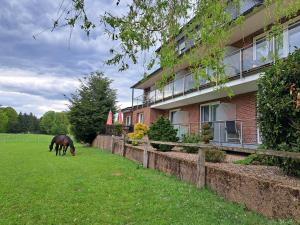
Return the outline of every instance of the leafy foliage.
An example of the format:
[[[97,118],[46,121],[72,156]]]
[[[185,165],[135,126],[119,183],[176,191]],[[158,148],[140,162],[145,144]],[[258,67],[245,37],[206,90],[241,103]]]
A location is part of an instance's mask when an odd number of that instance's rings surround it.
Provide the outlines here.
[[[206,144],[208,144],[210,141],[211,140],[213,139],[213,136],[210,124],[209,123],[205,123],[202,125],[201,140],[202,141]]]
[[[205,151],[205,158],[207,162],[219,163],[224,161],[226,156],[224,152],[220,150],[214,149],[210,149]]]
[[[148,126],[144,124],[138,123],[137,124],[136,123],[134,127],[134,131],[133,133],[129,133],[128,136],[131,140],[132,138],[132,144],[134,145],[138,145],[137,139],[138,140],[142,139],[147,133],[148,131]]]
[[[3,109],[3,110],[7,116],[8,117],[7,132],[10,133],[15,133],[17,131],[18,119],[18,115],[15,109],[11,107],[7,107]]]
[[[225,54],[225,47],[229,38],[233,26],[238,26],[243,24],[245,17],[239,13],[243,7],[241,3],[247,3],[247,1],[233,0],[226,0],[222,1],[216,0],[184,0],[180,1],[158,0],[136,0],[129,3],[127,1],[119,0],[116,3],[117,7],[123,3],[127,5],[126,13],[115,14],[108,12],[101,16],[101,24],[109,38],[117,43],[114,48],[110,49],[111,57],[107,62],[108,65],[119,65],[119,70],[125,70],[129,68],[130,64],[136,64],[143,61],[145,68],[150,70],[159,63],[163,69],[163,74],[162,78],[157,84],[161,86],[174,76],[175,68],[183,64],[188,65],[191,69],[197,85],[200,79],[205,79],[214,83],[219,87],[227,81],[227,79],[222,62]],[[60,7],[58,14],[60,16],[54,23],[54,28],[61,26],[68,25],[73,29],[77,22],[83,31],[88,35],[96,25],[87,15],[86,5],[84,0],[72,0],[71,8],[66,2],[65,7]],[[276,33],[283,29],[280,22],[282,18],[290,18],[296,15],[300,8],[300,1],[291,1],[287,4],[286,0],[273,0],[263,1],[257,0],[253,3],[260,5],[263,4],[266,9],[265,17],[271,17],[274,22],[271,27],[272,33]],[[195,47],[189,49],[188,54],[178,54],[177,49],[177,42],[179,38],[183,38],[189,46],[193,45]],[[212,76],[207,74],[206,68],[210,68],[214,72]],[[156,46],[161,46],[158,51],[152,52]],[[269,24],[265,24],[265,29],[270,29]],[[139,57],[142,55],[147,55],[147,57]]]
[[[184,135],[183,138],[183,143],[199,143],[201,139],[201,138],[199,134],[187,134],[189,135]],[[199,149],[195,147],[183,147],[184,150],[188,153],[197,153]]]
[[[24,113],[19,113],[18,118],[18,122],[16,132],[19,133],[40,133],[39,119],[34,115],[31,113],[28,114]]]
[[[71,128],[73,133],[75,137],[78,141],[82,141],[87,143],[91,143],[98,133],[105,133],[105,129],[107,117],[109,111],[116,112],[116,91],[110,87],[112,80],[108,79],[102,72],[93,72],[82,80],[80,80],[81,82],[80,88],[71,96],[69,108],[70,109],[69,116],[69,120],[71,124]]]
[[[64,112],[60,112],[48,111],[43,115],[41,119],[40,124],[41,129],[44,133],[53,135],[64,134],[68,134],[70,124],[68,120],[67,114]]]
[[[7,115],[6,114],[3,109],[0,109],[0,133],[4,133],[7,132],[7,128],[9,120],[8,122],[8,118],[9,119]]]
[[[300,51],[298,50],[292,54],[284,61],[279,60],[276,64],[266,71],[265,75],[259,79],[258,87],[258,120],[260,128],[262,132],[263,145],[267,148],[284,151],[289,151],[300,152],[300,108],[297,108],[296,103],[297,99],[295,99],[293,92],[300,93],[300,63],[299,65],[300,57]],[[284,170],[290,174],[300,175],[300,161],[298,160],[276,159],[274,162],[282,166]],[[294,87],[294,91],[290,89]]]
[[[177,132],[177,128],[175,130],[169,119],[161,116],[157,120],[157,121],[152,124],[149,129],[148,134],[149,139],[155,141],[178,142]],[[168,151],[172,150],[173,147],[171,146],[159,144],[152,144],[153,147],[161,151]]]

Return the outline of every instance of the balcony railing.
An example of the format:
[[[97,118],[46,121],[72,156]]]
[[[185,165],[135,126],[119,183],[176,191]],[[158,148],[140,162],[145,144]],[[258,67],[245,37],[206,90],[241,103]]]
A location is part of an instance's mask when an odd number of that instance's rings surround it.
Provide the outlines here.
[[[260,142],[260,136],[256,120],[254,119],[250,119],[248,120],[239,120],[221,121],[205,122],[210,124],[211,128],[211,131],[213,138],[211,142],[220,145],[238,145],[242,146],[246,145],[250,145],[257,146]],[[184,123],[180,124],[173,124],[174,128],[177,129],[177,136],[181,139],[183,135],[192,134],[196,134],[201,133],[201,128],[204,123]]]
[[[300,26],[300,22],[295,28],[289,28],[294,30],[290,37],[295,39],[284,39],[284,43],[281,43],[281,47],[276,44],[274,45],[274,40],[276,43],[276,38],[272,38],[269,42],[266,38],[259,39],[256,43],[229,53],[224,58],[223,63],[226,76],[230,79],[242,78],[252,73],[257,72],[264,67],[268,66],[272,63],[274,54],[274,47],[271,47],[271,42],[273,46],[277,46],[277,50],[282,58],[300,48],[300,42],[296,41],[296,34],[299,35],[299,30],[295,30]],[[139,104],[154,104],[166,100],[190,93],[190,92],[199,90],[207,86],[208,81],[201,79],[198,85],[195,81],[192,74],[189,73],[168,83],[166,86],[161,89],[153,90],[138,99],[143,102]],[[207,76],[213,76],[215,72],[211,69],[207,68]],[[291,32],[289,30],[285,32]],[[288,48],[285,46],[291,46]]]
[[[157,89],[150,92],[143,96],[140,96],[135,99],[135,104],[138,105],[154,104],[155,103],[189,93],[192,91],[195,91],[208,84],[208,81],[201,79],[197,85],[195,82],[193,76],[190,72],[184,76],[180,78],[174,80],[165,85],[162,89]],[[271,56],[266,57],[262,58],[254,59],[254,54],[253,44],[247,47],[236,51],[226,55],[223,61],[224,65],[225,72],[228,78],[242,77],[252,71],[271,63]],[[207,68],[207,73],[210,77],[215,73],[211,70]]]

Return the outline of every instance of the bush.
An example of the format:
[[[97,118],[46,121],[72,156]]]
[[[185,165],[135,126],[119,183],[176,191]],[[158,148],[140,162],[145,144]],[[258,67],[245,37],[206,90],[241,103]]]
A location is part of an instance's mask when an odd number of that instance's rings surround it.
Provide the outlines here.
[[[148,126],[144,124],[138,123],[137,124],[136,123],[134,127],[134,131],[133,133],[129,133],[128,136],[132,141],[133,146],[134,145],[138,145],[138,140],[142,139],[147,133],[148,129]]]
[[[207,162],[211,162],[216,163],[224,162],[226,154],[225,156],[225,153],[223,151],[215,149],[209,149],[211,150],[206,150],[205,153],[205,158]]]
[[[114,125],[115,127],[115,131],[117,136],[121,136],[123,131],[123,125],[118,123]]]
[[[173,125],[171,123],[168,118],[163,117],[159,117],[157,121],[152,124],[148,132],[148,136],[150,140],[157,141],[176,142],[178,141],[177,133],[177,129],[174,129]],[[173,146],[158,144],[152,144],[153,147],[161,151],[168,151],[172,150]]]
[[[189,135],[184,135],[183,138],[183,143],[199,143],[201,138],[199,134],[191,134]],[[197,153],[199,149],[196,147],[183,147],[184,150],[188,153]]]
[[[211,140],[213,139],[213,136],[210,124],[208,123],[204,123],[202,127],[201,140],[202,141],[206,144],[208,144],[210,141]]]
[[[266,148],[282,151],[289,151],[300,152],[300,109],[297,104],[297,96],[300,92],[300,63],[300,52],[298,49],[284,61],[278,60],[276,64],[266,71],[264,76],[259,79],[257,100],[258,106],[258,121],[262,136],[263,143]],[[300,162],[299,160],[285,159],[273,159],[274,163],[282,168],[288,174],[294,175],[299,174]]]

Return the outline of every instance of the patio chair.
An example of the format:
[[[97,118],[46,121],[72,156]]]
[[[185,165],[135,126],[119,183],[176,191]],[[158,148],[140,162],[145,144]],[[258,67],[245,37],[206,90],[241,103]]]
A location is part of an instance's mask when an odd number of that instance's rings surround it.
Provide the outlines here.
[[[227,142],[233,142],[237,143],[235,142],[241,143],[240,131],[238,130],[236,125],[236,121],[226,121],[225,123],[226,139]]]

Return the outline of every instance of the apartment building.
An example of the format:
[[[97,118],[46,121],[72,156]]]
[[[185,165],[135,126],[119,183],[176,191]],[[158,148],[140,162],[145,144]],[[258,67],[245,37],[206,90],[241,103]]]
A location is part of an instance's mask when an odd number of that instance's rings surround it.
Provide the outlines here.
[[[232,145],[254,147],[261,142],[260,137],[260,133],[257,124],[256,95],[258,88],[257,81],[262,74],[264,69],[272,64],[272,58],[273,52],[277,49],[279,56],[283,58],[300,47],[300,17],[298,16],[287,21],[283,19],[284,30],[279,40],[269,35],[265,30],[266,24],[271,24],[275,21],[273,17],[266,18],[266,9],[263,5],[261,0],[242,0],[239,14],[245,15],[245,20],[242,27],[233,27],[231,32],[230,41],[225,49],[226,55],[224,59],[225,71],[229,79],[226,85],[235,93],[234,97],[230,98],[225,90],[217,91],[215,87],[206,81],[201,80],[199,86],[195,88],[193,77],[188,67],[177,69],[175,78],[164,86],[163,90],[155,88],[155,83],[162,78],[162,68],[160,68],[149,75],[147,79],[141,80],[132,86],[132,106],[123,111],[125,125],[133,125],[139,122],[149,125],[162,115],[167,116],[178,131],[178,135],[180,138],[183,134],[200,132],[203,123],[210,123],[213,131],[213,142],[222,145]],[[185,37],[177,37],[177,50],[179,55],[185,53],[191,46],[191,41],[186,40]],[[143,96],[137,96],[134,95],[136,89],[143,89]]]

